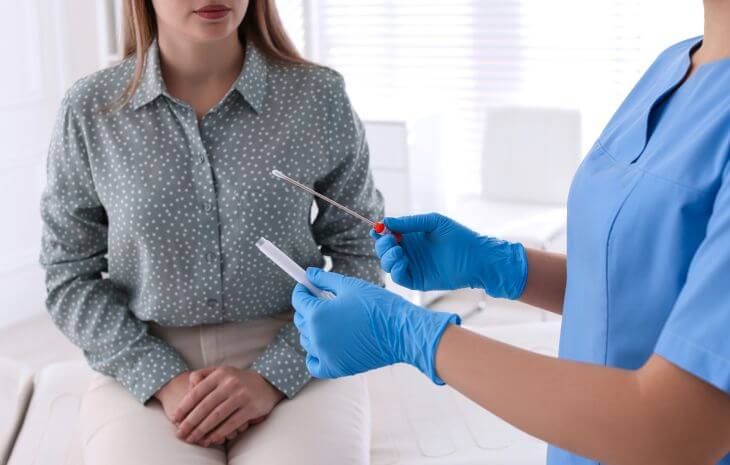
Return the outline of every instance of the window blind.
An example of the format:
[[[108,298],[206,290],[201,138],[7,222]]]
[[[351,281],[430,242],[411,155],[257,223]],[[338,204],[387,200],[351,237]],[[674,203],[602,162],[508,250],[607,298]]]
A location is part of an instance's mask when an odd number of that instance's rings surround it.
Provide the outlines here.
[[[305,55],[307,42],[306,40],[307,32],[305,21],[307,17],[304,2],[303,0],[276,0],[276,6],[285,29],[287,33],[292,40],[299,51]]]
[[[356,108],[364,118],[400,117],[411,114],[440,113],[447,122],[448,186],[466,192],[479,192],[480,185],[481,142],[485,110],[488,105],[528,105],[576,108],[582,112],[584,131],[584,147],[588,147],[655,54],[646,54],[646,41],[660,29],[675,26],[685,12],[676,11],[673,18],[656,20],[656,12],[665,10],[657,0],[648,1],[651,5],[630,0],[606,0],[599,2],[580,0],[454,0],[447,2],[432,0],[303,0],[311,7],[311,35],[313,58],[340,71],[345,77],[350,95]],[[701,4],[690,7],[701,10]]]

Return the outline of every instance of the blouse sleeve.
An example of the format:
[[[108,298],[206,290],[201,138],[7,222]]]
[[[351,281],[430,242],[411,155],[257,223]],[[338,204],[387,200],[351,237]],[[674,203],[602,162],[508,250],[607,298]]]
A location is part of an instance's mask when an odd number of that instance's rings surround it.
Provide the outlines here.
[[[82,349],[91,368],[116,379],[139,401],[143,403],[172,378],[187,369],[186,363],[174,349],[161,340],[148,334],[147,325],[133,315],[127,306],[127,295],[110,280],[101,275],[107,271],[107,216],[95,190],[82,127],[66,97],[60,110],[50,147],[47,164],[48,181],[41,201],[41,213],[43,224],[41,262],[46,271],[47,309],[54,322],[73,343]]]
[[[316,189],[325,195],[353,209],[367,218],[374,219],[382,218],[384,207],[383,197],[375,187],[369,165],[369,150],[365,135],[364,126],[352,107],[345,91],[344,80],[337,74],[336,83],[336,92],[330,114],[331,138],[329,145],[332,149],[333,168],[315,184]],[[318,199],[317,204],[319,213],[313,225],[314,238],[320,246],[323,254],[331,257],[333,264],[333,271],[367,280],[379,284],[383,282],[368,225]]]
[[[315,188],[320,192],[370,218],[380,218],[383,213],[383,199],[375,188],[369,166],[369,152],[362,123],[352,109],[344,89],[342,78],[337,74],[333,104],[329,118],[331,139],[327,142],[333,151],[331,155],[333,169],[315,183]],[[355,276],[380,284],[382,280],[368,225],[354,219],[324,202],[317,200],[319,213],[312,227],[315,240],[321,247],[322,253],[332,259],[334,272]],[[311,378],[306,367],[306,355],[299,343],[299,333],[292,323],[283,326],[276,338],[254,362],[252,368],[259,373],[290,398],[296,395]]]

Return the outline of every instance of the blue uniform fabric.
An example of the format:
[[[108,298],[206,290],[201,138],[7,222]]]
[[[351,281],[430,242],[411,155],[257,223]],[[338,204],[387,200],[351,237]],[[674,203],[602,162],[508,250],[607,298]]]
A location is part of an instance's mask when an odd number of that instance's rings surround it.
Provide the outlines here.
[[[568,204],[568,277],[559,357],[626,369],[640,368],[655,352],[679,367],[730,394],[730,164],[730,59],[700,66],[690,78],[681,84],[690,66],[692,52],[701,42],[701,37],[678,43],[661,54],[628,96],[584,160],[572,183]],[[597,463],[551,446],[548,453],[548,465],[587,465]],[[730,465],[730,454],[719,463]]]

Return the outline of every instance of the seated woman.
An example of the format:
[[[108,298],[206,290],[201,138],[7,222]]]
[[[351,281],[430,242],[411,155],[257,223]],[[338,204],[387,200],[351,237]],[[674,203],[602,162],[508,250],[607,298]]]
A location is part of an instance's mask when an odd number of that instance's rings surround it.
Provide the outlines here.
[[[309,222],[312,199],[269,175],[276,168],[371,217],[382,214],[382,199],[373,186],[362,124],[351,109],[340,74],[302,60],[283,30],[273,0],[231,0],[200,8],[203,2],[188,0],[127,0],[126,5],[126,60],[78,81],[67,93],[60,111],[48,158],[48,183],[41,203],[44,228],[41,260],[47,271],[48,309],[57,326],[83,350],[91,367],[100,373],[84,396],[81,415],[86,465],[144,463],[167,464],[366,464],[369,456],[367,394],[359,379],[311,383],[288,301],[294,283],[254,248],[255,240],[264,235],[302,265],[321,266],[329,255],[335,270],[374,281],[381,279],[366,226],[321,203],[314,223]]]

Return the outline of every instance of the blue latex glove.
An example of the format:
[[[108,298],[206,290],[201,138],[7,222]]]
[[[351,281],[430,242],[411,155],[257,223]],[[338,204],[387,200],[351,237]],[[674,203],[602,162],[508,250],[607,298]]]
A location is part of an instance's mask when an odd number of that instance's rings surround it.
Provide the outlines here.
[[[335,298],[331,300],[320,299],[311,294],[304,285],[298,284],[292,293],[292,304],[296,310],[294,322],[300,332],[300,343],[308,353],[306,361],[310,373],[317,378],[333,378],[356,374],[400,362],[412,364],[438,384],[444,384],[435,373],[435,352],[442,334],[449,323],[460,324],[458,315],[431,311],[417,306],[382,288],[358,279],[320,270],[316,268],[308,268],[307,278],[317,287],[335,294]]]
[[[443,215],[432,214],[387,218],[382,220],[389,230],[403,233],[402,240],[398,243],[392,235],[379,235],[372,231],[371,236],[376,240],[375,249],[381,260],[381,267],[390,274],[394,282],[413,290],[452,290],[467,287],[484,289],[492,297],[515,299],[522,295],[527,278],[527,257],[523,245],[480,235]]]

